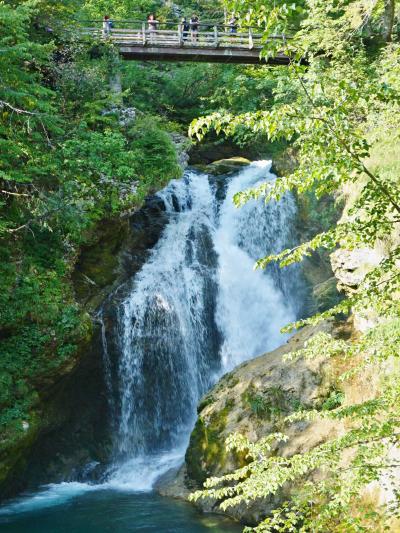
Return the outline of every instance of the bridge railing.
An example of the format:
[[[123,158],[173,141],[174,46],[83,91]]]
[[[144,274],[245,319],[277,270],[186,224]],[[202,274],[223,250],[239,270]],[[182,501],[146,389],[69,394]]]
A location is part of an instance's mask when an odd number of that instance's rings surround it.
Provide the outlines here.
[[[238,48],[245,49],[262,48],[262,36],[258,28],[249,27],[244,29],[222,24],[200,23],[198,31],[194,32],[190,29],[185,30],[183,24],[167,22],[167,23],[156,22],[152,28],[147,22],[137,21],[113,21],[111,29],[103,29],[103,21],[90,21],[87,26],[80,29],[81,34],[101,39],[109,39],[119,45],[134,46],[162,46],[169,47],[174,46],[194,48]],[[284,36],[278,35],[271,38],[283,40]]]

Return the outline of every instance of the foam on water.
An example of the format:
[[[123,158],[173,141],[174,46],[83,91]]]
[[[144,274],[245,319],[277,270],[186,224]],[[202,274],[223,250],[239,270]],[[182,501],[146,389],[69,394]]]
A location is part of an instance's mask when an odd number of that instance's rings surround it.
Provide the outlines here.
[[[180,466],[183,462],[185,451],[184,449],[180,449],[149,456],[139,457],[133,458],[119,466],[106,484],[108,488],[120,491],[137,492],[150,492],[154,487],[157,480],[165,473]]]
[[[172,450],[150,456],[132,458],[111,472],[109,480],[103,483],[64,482],[57,484],[44,485],[38,492],[25,494],[9,502],[0,508],[0,515],[10,515],[30,512],[65,504],[69,501],[91,492],[110,490],[121,492],[137,493],[150,492],[159,478],[165,473],[180,466],[184,460],[185,449]]]
[[[9,502],[0,508],[0,515],[16,514],[33,511],[64,504],[70,500],[91,491],[98,490],[102,486],[96,485],[92,485],[87,483],[71,482],[66,482],[57,484],[50,484],[42,487],[40,491],[33,494],[26,494]]]

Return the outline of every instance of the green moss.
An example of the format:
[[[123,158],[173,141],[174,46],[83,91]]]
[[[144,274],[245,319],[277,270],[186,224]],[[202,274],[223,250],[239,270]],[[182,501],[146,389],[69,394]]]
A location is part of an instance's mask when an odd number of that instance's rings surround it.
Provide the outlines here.
[[[198,403],[197,412],[200,414],[203,409],[209,405],[210,405],[215,401],[212,395],[205,395],[207,396],[203,397],[199,404]]]
[[[40,415],[34,410],[29,413],[25,413],[23,417],[14,419],[8,427],[7,434],[3,434],[3,438],[0,445],[0,486],[8,479],[11,473],[15,473],[18,470],[23,468],[25,464],[26,451],[30,449],[36,439],[40,429]]]
[[[219,160],[212,163],[206,167],[207,172],[214,175],[220,175],[229,174],[237,171],[250,164],[250,162],[248,159],[241,157],[231,157],[233,158]]]
[[[101,289],[110,285],[114,282],[119,263],[119,252],[127,234],[128,226],[119,220],[108,220],[102,222],[93,230],[93,234],[88,245],[83,247],[73,277],[76,294],[79,300],[86,300]]]
[[[314,310],[317,312],[322,312],[333,307],[339,303],[343,297],[337,290],[337,280],[334,276],[314,286],[313,293],[313,298],[315,302],[316,309]]]
[[[272,171],[279,176],[284,176],[292,173],[297,166],[296,152],[293,148],[288,146],[287,142],[283,140],[268,144],[268,157],[272,159]]]
[[[303,261],[302,266],[303,274],[307,283],[311,289],[315,288],[312,300],[306,306],[306,313],[311,315],[326,310],[340,301],[341,297],[336,289],[336,285],[333,279],[333,274],[330,261],[330,255],[331,251],[326,249],[320,249],[313,252]],[[328,230],[335,225],[342,211],[342,206],[340,202],[327,195],[318,199],[313,191],[309,191],[305,193],[297,196],[297,207],[298,207],[296,223],[301,242],[305,242],[317,234]]]
[[[230,388],[232,388],[236,386],[239,382],[240,381],[235,372],[231,372],[226,375],[224,379],[225,379],[226,385]]]
[[[70,372],[82,355],[86,352],[93,333],[93,325],[90,316],[86,313],[79,313],[79,325],[67,313],[62,318],[60,325],[65,328],[65,334],[69,335],[69,342],[58,345],[43,345],[43,352],[36,353],[36,359],[31,358],[36,344],[23,345],[19,336],[19,350],[18,355],[24,356],[25,365],[23,369],[12,357],[16,352],[3,351],[2,368],[0,368],[0,383],[5,384],[2,388],[2,399],[0,419],[0,494],[8,488],[4,482],[12,476],[23,470],[26,464],[28,452],[47,423],[46,407],[44,400],[40,398],[39,391],[46,390],[64,375]],[[37,338],[33,337],[32,342],[37,344]],[[3,348],[8,347],[3,341]],[[8,372],[2,369],[7,368]]]
[[[224,466],[226,459],[225,439],[222,434],[226,426],[227,416],[234,406],[234,400],[228,400],[222,410],[212,413],[208,420],[204,417],[199,417],[190,438],[189,446],[185,457],[188,475],[192,479],[201,485],[211,474],[219,472]]]
[[[241,396],[242,401],[245,409],[249,407],[251,412],[255,417],[266,420],[272,421],[282,416],[286,416],[288,413],[308,408],[302,404],[299,399],[294,397],[287,391],[277,386],[270,387],[261,391],[255,388],[251,383]]]

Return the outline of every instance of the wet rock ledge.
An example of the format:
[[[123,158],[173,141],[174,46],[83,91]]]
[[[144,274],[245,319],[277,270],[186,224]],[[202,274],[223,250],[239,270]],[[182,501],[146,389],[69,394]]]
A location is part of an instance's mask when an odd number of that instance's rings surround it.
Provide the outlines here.
[[[209,477],[222,475],[246,464],[245,456],[225,451],[225,440],[231,433],[241,433],[253,441],[277,431],[283,432],[289,436],[288,442],[277,444],[272,453],[287,456],[306,451],[342,433],[344,429],[341,422],[322,420],[307,422],[302,421],[293,423],[289,426],[284,424],[284,418],[298,410],[315,409],[320,410],[336,408],[343,397],[341,392],[350,393],[353,399],[359,395],[365,395],[365,384],[351,383],[351,391],[339,389],[338,377],[342,371],[323,355],[313,360],[285,360],[284,356],[303,347],[306,342],[319,331],[330,333],[337,337],[348,338],[353,332],[351,323],[336,323],[329,321],[318,326],[305,328],[291,338],[286,344],[271,352],[244,363],[223,377],[208,394],[204,396],[198,407],[198,418],[191,436],[183,467],[177,472],[171,473],[159,482],[158,491],[165,496],[187,499],[192,491],[202,487],[203,482]],[[273,498],[256,502],[246,509],[243,504],[231,509],[226,514],[248,525],[252,525],[262,520],[271,510],[284,501],[295,487],[288,487],[285,491]],[[205,512],[221,512],[217,501],[199,500],[196,504]],[[374,386],[371,378],[369,394],[373,394]]]

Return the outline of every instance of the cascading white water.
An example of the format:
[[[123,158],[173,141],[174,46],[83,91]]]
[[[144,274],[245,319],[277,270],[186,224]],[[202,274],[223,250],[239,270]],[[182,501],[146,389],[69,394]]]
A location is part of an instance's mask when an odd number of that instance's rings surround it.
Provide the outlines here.
[[[263,200],[251,202],[239,210],[234,207],[232,200],[234,193],[272,178],[269,162],[257,162],[227,180],[226,199],[219,205],[216,183],[205,174],[190,172],[181,180],[171,182],[159,195],[163,200],[170,220],[147,262],[133,280],[129,294],[121,304],[118,316],[119,351],[118,382],[118,419],[113,468],[109,482],[122,486],[148,490],[156,477],[183,456],[199,399],[220,375],[239,363],[276,347],[283,339],[279,328],[295,318],[295,288],[298,279],[297,270],[286,273],[271,269],[266,272],[252,270],[256,259],[289,245],[292,238],[295,204],[290,195],[265,207]]]
[[[233,207],[232,198],[235,193],[274,177],[270,172],[270,162],[256,162],[234,176],[216,179],[203,174],[188,171],[183,179],[171,182],[159,195],[165,205],[168,221],[160,238],[143,267],[134,277],[116,311],[117,323],[114,332],[101,312],[101,331],[104,353],[105,380],[113,422],[114,444],[112,463],[100,484],[71,482],[52,485],[30,498],[19,500],[0,511],[6,513],[61,504],[75,496],[96,490],[111,489],[148,492],[160,475],[181,463],[196,415],[196,406],[199,399],[222,374],[237,364],[274,348],[284,340],[278,329],[297,316],[297,295],[301,288],[298,269],[294,268],[282,270],[270,266],[265,272],[253,270],[255,259],[293,244],[295,205],[289,194],[279,202],[265,206],[262,200],[251,202],[241,209]]]
[[[242,172],[229,183],[225,200],[222,206],[214,243],[219,258],[218,275],[218,294],[216,318],[223,340],[221,351],[223,370],[227,371],[243,361],[261,354],[278,346],[284,340],[279,330],[296,317],[296,294],[292,291],[299,282],[298,270],[284,271],[271,267],[267,272],[253,269],[256,260],[267,255],[280,251],[291,244],[296,208],[293,198],[289,195],[284,196],[280,202],[271,202],[267,205],[261,200],[252,200],[239,209],[234,206],[233,197],[237,193],[275,177],[270,172],[271,162],[262,161],[254,163]]]
[[[213,316],[216,289],[215,280],[216,257],[212,243],[216,223],[215,200],[207,176],[190,173],[181,180],[173,181],[161,194],[170,220],[147,262],[135,277],[129,295],[121,304],[118,317],[120,354],[118,369],[118,395],[119,413],[117,433],[115,441],[115,458],[110,482],[117,485],[149,489],[156,476],[181,460],[194,419],[199,397],[210,387],[219,368],[218,359],[219,339]]]

